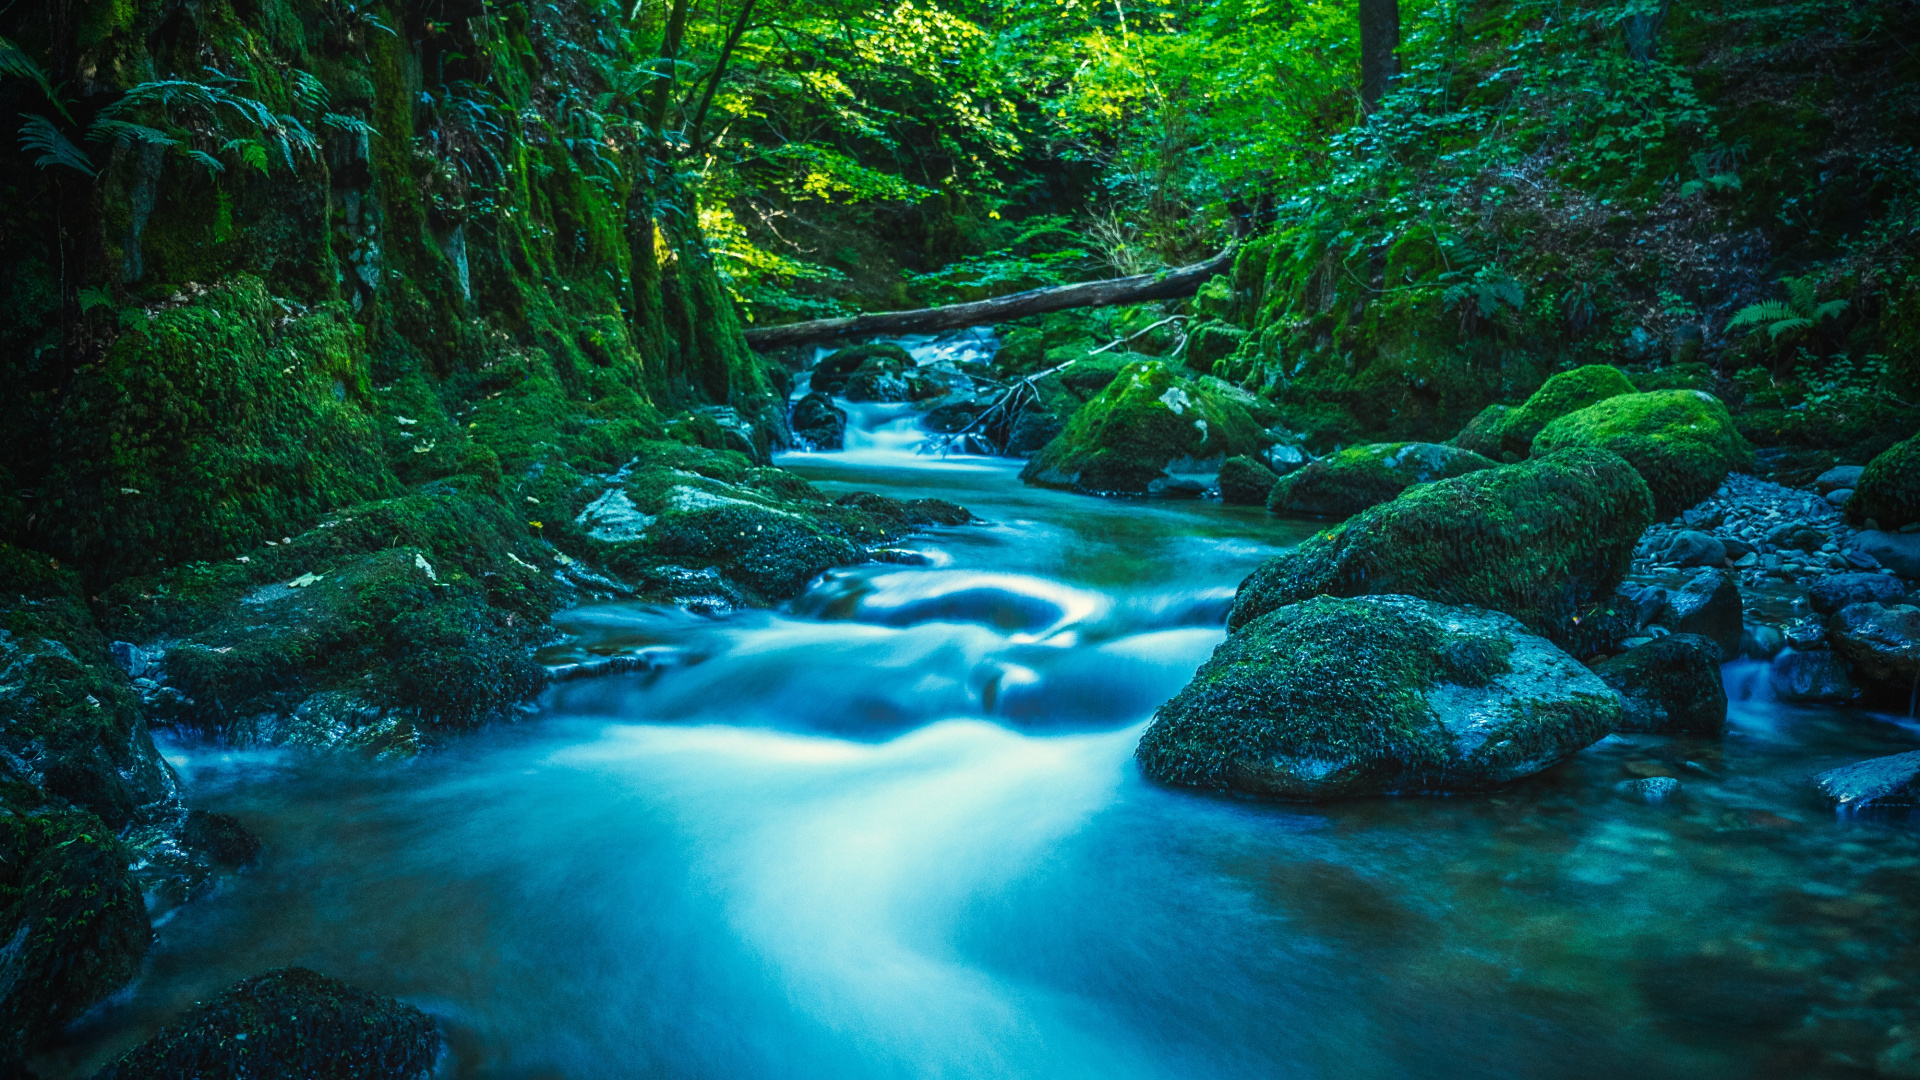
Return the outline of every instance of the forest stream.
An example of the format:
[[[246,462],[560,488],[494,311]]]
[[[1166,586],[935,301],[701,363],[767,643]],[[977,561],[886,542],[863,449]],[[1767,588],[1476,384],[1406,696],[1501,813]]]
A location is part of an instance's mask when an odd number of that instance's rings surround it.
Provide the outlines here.
[[[145,973],[36,1063],[50,1076],[82,1077],[189,1006],[250,973],[296,963],[401,997],[433,1013],[448,1037],[438,1075],[467,1078],[710,1077],[1752,1077],[1877,1036],[1875,997],[1915,926],[1920,834],[1887,818],[1837,816],[1806,793],[1809,772],[1910,747],[1919,727],[1905,717],[1773,702],[1760,663],[1725,667],[1731,709],[1725,738],[1617,735],[1497,795],[1278,805],[1196,795],[1144,782],[1131,756],[1146,722],[1220,643],[1235,585],[1262,560],[1318,526],[1205,500],[1103,500],[1022,486],[1007,459],[917,454],[911,418],[856,409],[845,452],[791,453],[780,461],[832,494],[856,489],[961,502],[981,521],[922,533],[879,563],[831,571],[783,609],[709,616],[629,603],[591,603],[558,617],[570,640],[542,654],[550,665],[626,655],[639,670],[555,684],[532,715],[403,763],[172,741],[161,745],[195,803],[242,817],[272,855],[161,923]],[[1617,793],[1623,779],[1680,777],[1684,796],[1654,805]]]

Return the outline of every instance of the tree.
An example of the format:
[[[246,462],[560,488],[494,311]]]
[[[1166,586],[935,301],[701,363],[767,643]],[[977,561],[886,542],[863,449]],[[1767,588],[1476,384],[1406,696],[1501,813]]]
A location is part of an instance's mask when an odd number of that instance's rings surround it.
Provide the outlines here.
[[[1398,59],[1396,54],[1400,41],[1400,15],[1397,0],[1360,0],[1359,13],[1361,36],[1361,85],[1364,108],[1371,112],[1388,90],[1391,79],[1398,74]]]

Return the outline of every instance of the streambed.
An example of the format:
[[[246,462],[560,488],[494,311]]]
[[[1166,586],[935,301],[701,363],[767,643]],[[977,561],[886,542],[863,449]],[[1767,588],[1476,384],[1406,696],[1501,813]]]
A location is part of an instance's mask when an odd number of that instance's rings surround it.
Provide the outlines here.
[[[1900,1034],[1916,998],[1920,833],[1902,819],[1838,817],[1806,795],[1804,778],[1831,765],[1913,748],[1920,729],[1901,717],[1769,701],[1761,667],[1729,664],[1730,728],[1722,739],[1617,736],[1497,796],[1277,806],[1173,792],[1143,783],[1129,756],[1146,720],[1218,643],[1233,588],[1259,561],[1315,528],[1205,501],[1109,501],[1025,488],[1004,460],[915,457],[896,416],[874,409],[847,453],[795,454],[783,462],[826,488],[953,499],[986,521],[920,536],[898,562],[837,571],[784,610],[712,618],[619,603],[572,611],[551,662],[619,654],[648,657],[648,670],[556,685],[533,717],[408,764],[326,761],[178,743],[164,745],[196,804],[238,815],[265,840],[266,860],[162,924],[143,977],[40,1064],[52,1076],[81,1076],[194,1001],[268,967],[300,963],[429,1009],[450,1036],[444,1076],[477,1078],[702,1077],[1757,1077],[1904,1074]],[[1683,796],[1662,806],[1621,799],[1616,782],[1647,774],[1679,777]]]

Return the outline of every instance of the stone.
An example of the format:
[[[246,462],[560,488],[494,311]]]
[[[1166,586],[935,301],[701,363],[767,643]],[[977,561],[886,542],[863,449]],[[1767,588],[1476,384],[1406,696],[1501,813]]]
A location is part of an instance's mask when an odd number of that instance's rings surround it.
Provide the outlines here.
[[[1722,542],[1708,533],[1696,531],[1682,531],[1674,535],[1662,555],[1662,561],[1685,568],[1720,565],[1727,561],[1726,551]]]
[[[1816,480],[1815,485],[1818,491],[1824,494],[1844,489],[1849,491],[1856,487],[1865,467],[1854,465],[1838,465],[1821,474]]]
[[[1829,492],[1824,496],[1827,502],[1836,508],[1843,508],[1853,495],[1853,489],[1842,488]]]
[[[1622,605],[1615,592],[1625,576],[1636,543],[1651,521],[1650,497],[1637,472],[1611,452],[1583,447],[1411,488],[1397,498],[1364,511],[1262,564],[1241,584],[1228,626],[1233,630],[1278,607],[1314,596],[1412,595],[1446,604],[1466,604],[1502,610],[1577,655],[1591,655],[1624,635],[1609,621]]]
[[[1841,807],[1855,809],[1874,807],[1908,807],[1920,805],[1920,750],[1865,760],[1826,771],[1815,777],[1813,783],[1817,791]]]
[[[1464,428],[1448,441],[1448,445],[1496,460],[1502,456],[1502,433],[1514,408],[1506,405],[1493,404],[1487,406],[1470,421]]]
[[[1268,448],[1261,458],[1277,476],[1284,476],[1308,464],[1310,459],[1306,453],[1300,446],[1287,443],[1280,443]]]
[[[1364,795],[1490,790],[1539,771],[1606,736],[1621,718],[1619,699],[1597,676],[1508,615],[1477,608],[1447,606],[1407,596],[1373,596],[1345,599],[1320,596],[1266,613],[1232,633],[1184,689],[1158,711],[1135,752],[1146,775],[1160,782],[1285,800],[1312,801]]]
[[[1222,501],[1230,505],[1266,506],[1267,498],[1280,478],[1256,458],[1245,456],[1238,456],[1226,459],[1220,470],[1218,484]]]
[[[1659,623],[1677,634],[1698,634],[1712,640],[1720,647],[1722,661],[1733,659],[1739,651],[1743,628],[1743,603],[1733,574],[1725,571],[1708,569],[1698,572],[1679,590],[1670,594]]]
[[[1884,604],[1901,598],[1906,592],[1905,586],[1895,576],[1873,573],[1840,573],[1823,577],[1809,587],[1808,600],[1814,611],[1824,615],[1829,615],[1850,604],[1872,602]]]
[[[1279,480],[1266,501],[1269,511],[1333,518],[1345,518],[1366,508],[1393,499],[1408,487],[1494,467],[1497,462],[1478,454],[1442,444],[1426,443],[1383,443],[1351,447],[1319,459]]]
[[[1617,395],[1563,416],[1547,425],[1532,442],[1535,454],[1543,454],[1574,446],[1600,447],[1621,455],[1639,471],[1653,493],[1657,518],[1670,518],[1713,494],[1731,471],[1751,467],[1752,450],[1736,428],[1724,405],[1710,394],[1692,389]]]
[[[841,349],[822,359],[812,368],[809,384],[811,392],[833,395],[842,395],[852,375],[870,361],[878,361],[877,368],[902,371],[914,365],[912,358],[902,347],[891,343],[874,343]]]
[[[1920,533],[1900,533],[1870,530],[1864,530],[1854,534],[1852,549],[1870,557],[1899,576],[1910,579],[1920,579]]]
[[[848,414],[835,405],[832,398],[824,392],[815,391],[803,398],[794,406],[790,421],[790,427],[794,435],[816,450],[837,450],[843,447]]]
[[[1744,658],[1756,660],[1771,660],[1786,647],[1785,637],[1779,628],[1770,625],[1748,623],[1743,629],[1741,654]]]
[[[1797,703],[1816,702],[1836,703],[1850,701],[1858,694],[1850,679],[1846,662],[1829,649],[1818,648],[1805,651],[1790,649],[1779,654],[1773,661],[1768,672],[1769,684],[1778,700]]]
[[[1615,784],[1615,791],[1626,798],[1651,804],[1661,804],[1677,797],[1682,791],[1681,781],[1671,777],[1659,776],[1625,780]]]
[[[1724,726],[1728,701],[1720,675],[1721,652],[1719,643],[1694,634],[1674,632],[1592,665],[1593,671],[1619,695],[1623,709],[1618,731],[1664,734],[1685,733],[1718,734]]]
[[[1610,398],[1635,393],[1635,388],[1622,372],[1610,365],[1588,365],[1552,376],[1520,406],[1506,417],[1500,431],[1500,449],[1518,458],[1528,456],[1535,438],[1545,427],[1562,417]]]
[[[423,1080],[431,1074],[443,1040],[432,1018],[410,1004],[359,989],[305,968],[289,967],[246,979],[192,1010],[96,1073],[94,1080],[233,1080],[258,1077],[296,1077],[318,1080]]]
[[[1863,469],[1845,509],[1848,520],[1856,525],[1863,525],[1870,519],[1882,530],[1897,532],[1907,525],[1920,523],[1920,435],[1915,435],[1875,456]]]
[[[259,839],[246,829],[240,821],[232,815],[195,809],[189,811],[180,833],[180,841],[183,845],[203,852],[215,863],[231,867],[243,867],[253,864],[259,857],[262,845]]]
[[[1108,385],[1075,412],[1063,431],[1030,460],[1020,477],[1028,483],[1095,494],[1146,494],[1155,480],[1204,478],[1210,483],[1227,457],[1257,454],[1268,441],[1263,430],[1235,398],[1187,377],[1180,366],[1156,359],[1129,363]]]
[[[1920,679],[1920,607],[1903,604],[1889,606],[1876,603],[1858,603],[1840,609],[1829,621],[1828,636],[1835,650],[1848,660],[1857,680],[1875,685],[1906,695]]]

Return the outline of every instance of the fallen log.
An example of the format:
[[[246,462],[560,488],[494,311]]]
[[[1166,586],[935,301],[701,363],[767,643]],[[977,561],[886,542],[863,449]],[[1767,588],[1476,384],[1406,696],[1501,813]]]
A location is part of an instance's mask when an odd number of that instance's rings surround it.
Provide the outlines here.
[[[991,299],[916,310],[868,314],[746,329],[745,334],[749,346],[764,348],[857,337],[866,338],[920,334],[1009,321],[1013,319],[1077,307],[1109,306],[1193,295],[1204,282],[1230,266],[1235,251],[1231,247],[1207,261],[1170,270],[1115,279],[1036,289]]]

